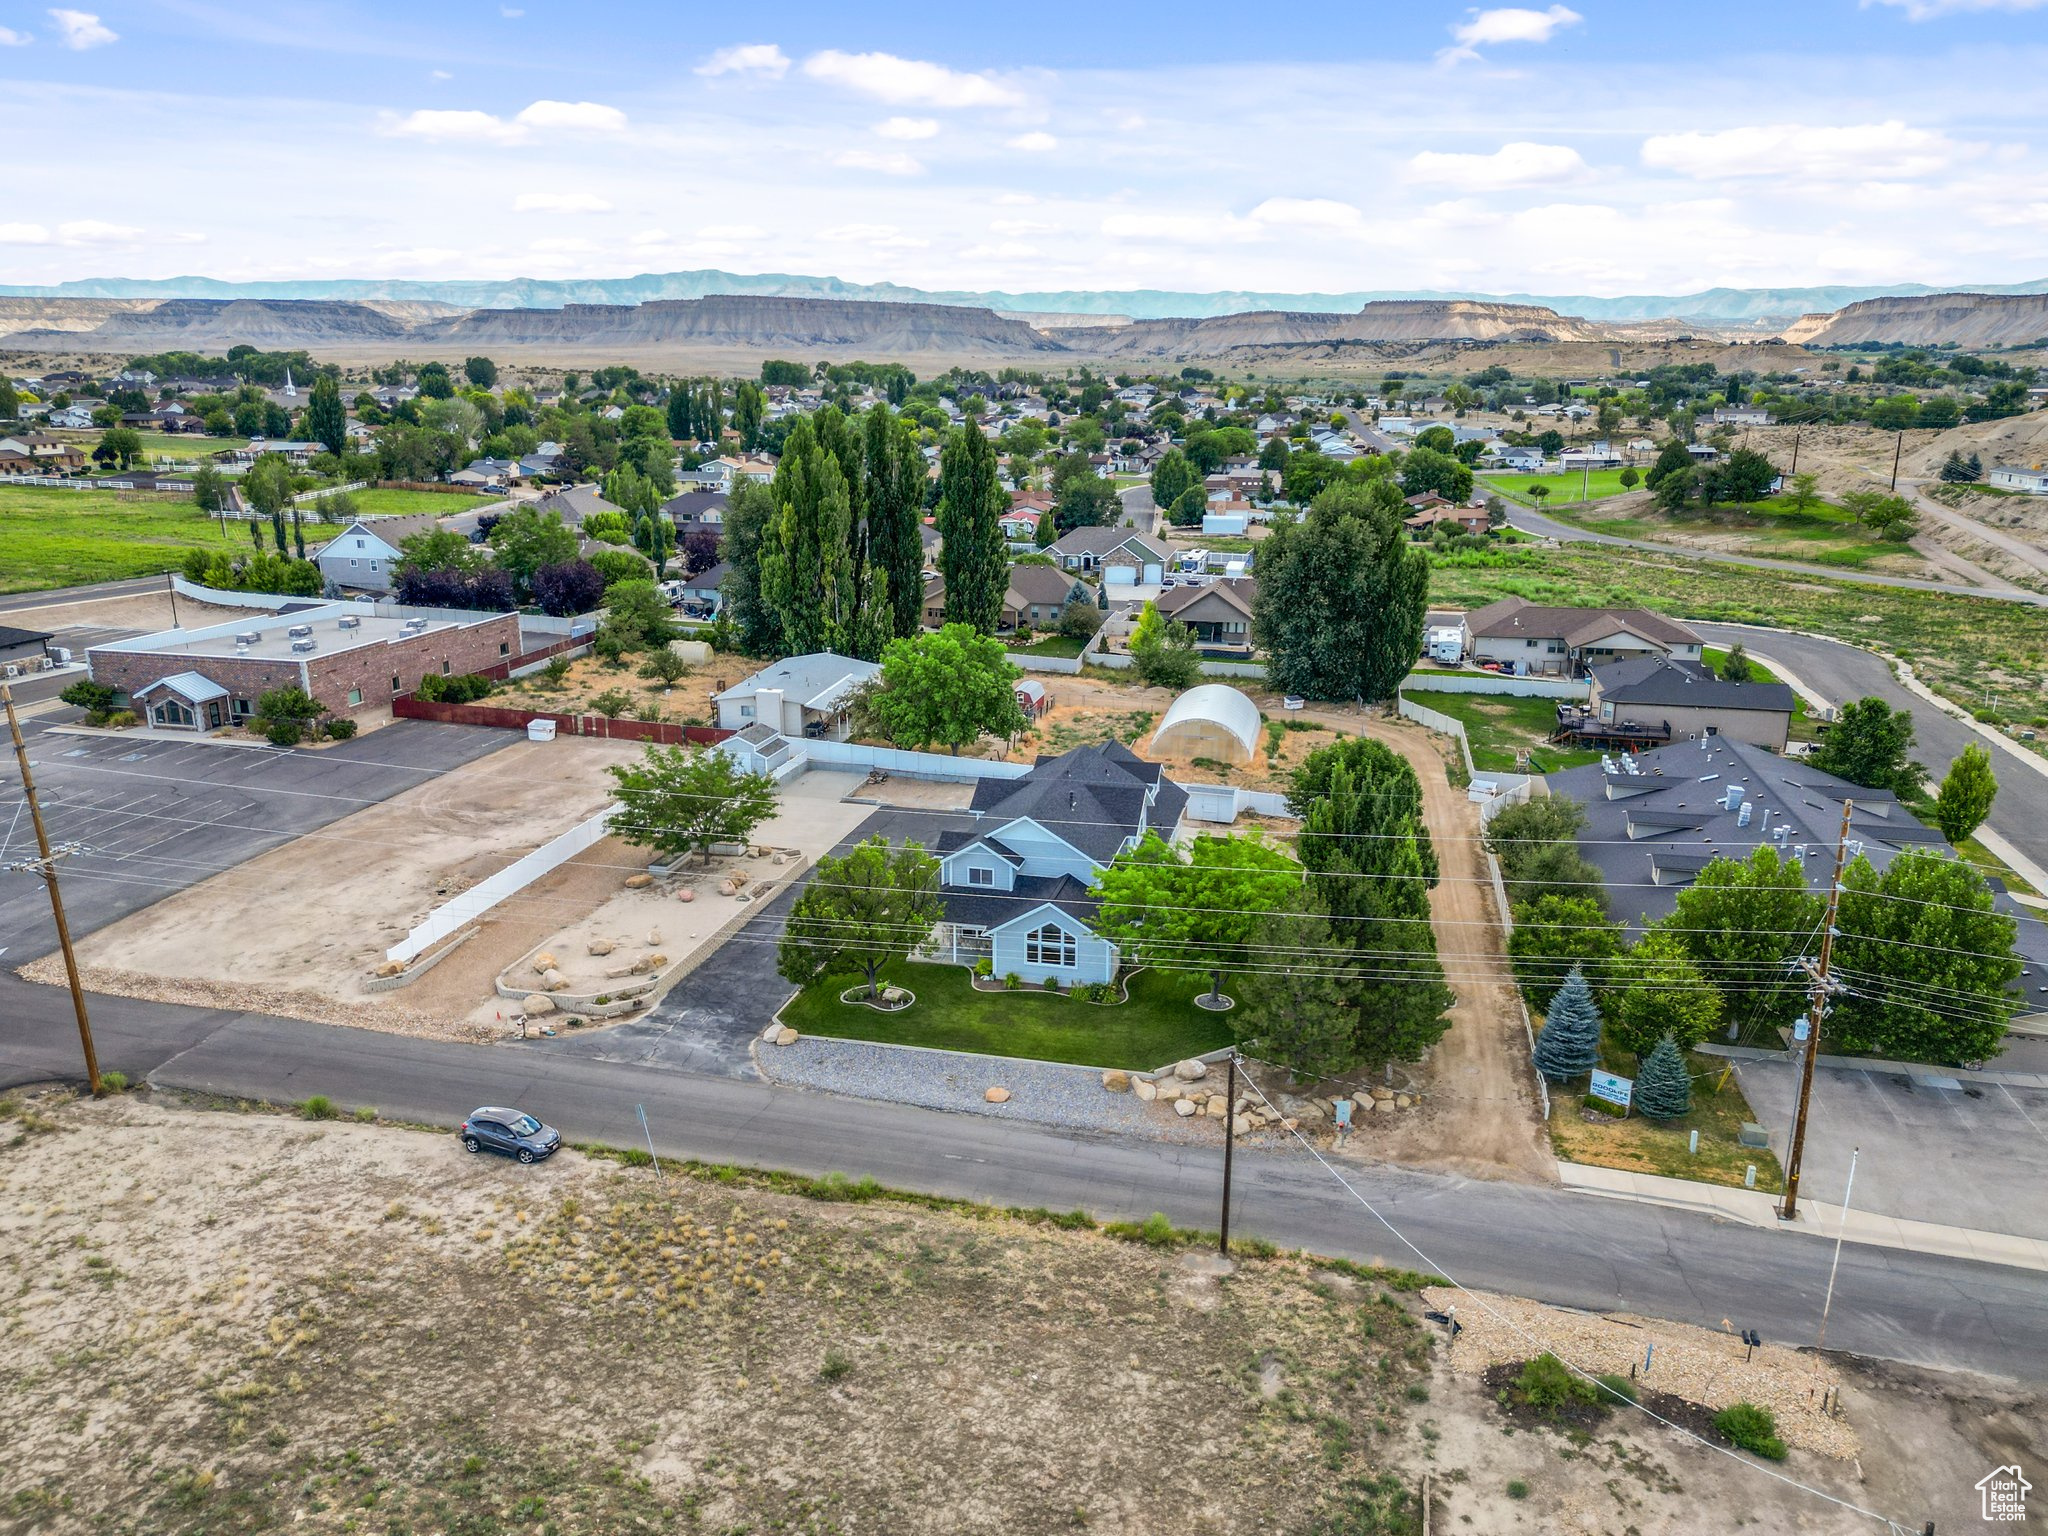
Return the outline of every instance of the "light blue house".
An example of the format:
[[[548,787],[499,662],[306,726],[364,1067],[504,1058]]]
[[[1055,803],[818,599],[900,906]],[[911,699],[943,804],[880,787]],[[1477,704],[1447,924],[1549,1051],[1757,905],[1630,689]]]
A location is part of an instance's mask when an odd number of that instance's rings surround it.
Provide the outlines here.
[[[1151,830],[1170,840],[1178,829],[1188,796],[1164,777],[1160,766],[1139,759],[1120,743],[1108,742],[1041,759],[1024,778],[979,781],[970,808],[980,823],[972,829],[943,833],[939,841],[941,895],[946,913],[931,946],[941,958],[969,964],[987,957],[994,976],[1013,974],[1032,984],[1055,980],[1063,986],[1111,981],[1119,964],[1118,948],[1090,926],[1097,904],[1088,894],[1098,873]]]

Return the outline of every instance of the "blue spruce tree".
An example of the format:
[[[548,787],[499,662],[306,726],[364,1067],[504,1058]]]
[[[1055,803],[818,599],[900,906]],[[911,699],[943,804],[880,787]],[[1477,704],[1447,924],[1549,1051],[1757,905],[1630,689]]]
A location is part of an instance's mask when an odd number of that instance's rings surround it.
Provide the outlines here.
[[[1685,1057],[1670,1034],[1666,1034],[1643,1062],[1634,1091],[1633,1103],[1642,1114],[1653,1119],[1674,1119],[1689,1113],[1691,1106],[1691,1078]]]
[[[1588,1072],[1596,1064],[1602,1023],[1593,995],[1580,968],[1574,966],[1564,983],[1554,995],[1535,1045],[1534,1065],[1548,1080],[1561,1083]]]

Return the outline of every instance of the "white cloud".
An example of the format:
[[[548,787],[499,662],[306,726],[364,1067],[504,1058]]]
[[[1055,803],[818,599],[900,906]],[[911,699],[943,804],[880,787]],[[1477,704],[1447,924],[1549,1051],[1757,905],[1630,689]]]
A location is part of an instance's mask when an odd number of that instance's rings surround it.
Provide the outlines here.
[[[18,223],[0,223],[0,244],[30,244],[37,245],[49,243],[50,233],[46,226],[34,223]]]
[[[1545,10],[1509,7],[1473,11],[1469,20],[1451,27],[1454,45],[1439,51],[1438,58],[1441,63],[1448,64],[1479,58],[1478,47],[1504,43],[1545,43],[1559,30],[1579,24],[1584,17],[1561,4],[1553,4]]]
[[[1059,140],[1051,134],[1041,131],[1031,131],[1006,140],[1008,148],[1030,153],[1045,153],[1058,149]]]
[[[2048,0],[1861,0],[1861,7],[1867,9],[1876,3],[1903,9],[1908,19],[1917,22],[1929,20],[1956,13],[1997,10],[2012,12],[2030,11],[2048,4]]]
[[[850,54],[827,49],[806,59],[802,67],[805,75],[896,105],[915,105],[941,109],[1020,106],[1026,101],[1023,93],[986,75],[957,72],[932,62],[908,59],[885,53]]]
[[[595,251],[598,247],[588,240],[574,237],[551,237],[533,241],[530,250],[553,254],[580,254]]]
[[[472,109],[441,110],[423,109],[415,111],[392,125],[388,130],[392,135],[428,139],[504,143],[517,143],[526,137],[526,129],[485,112]]]
[[[730,46],[716,50],[694,72],[701,76],[717,76],[727,74],[752,74],[774,79],[781,79],[789,69],[791,61],[775,43]]]
[[[517,19],[522,17],[526,14],[523,8],[500,6],[500,16],[506,19]]]
[[[70,9],[56,8],[47,12],[58,28],[60,42],[67,48],[82,51],[118,41],[118,34],[103,24],[97,14]]]
[[[938,133],[940,125],[936,119],[894,116],[874,125],[873,131],[881,137],[902,141],[913,141],[930,139]]]
[[[1423,151],[1406,163],[1405,174],[1411,182],[1466,191],[1486,191],[1569,182],[1588,174],[1589,169],[1577,151],[1569,147],[1520,141],[1509,143],[1490,154]]]
[[[0,46],[11,47],[28,46],[33,40],[30,34],[5,27],[0,27]]]
[[[77,245],[114,244],[129,243],[139,238],[144,231],[136,227],[109,223],[103,220],[71,220],[59,225],[57,232],[63,243]]]
[[[990,222],[989,228],[993,233],[1009,236],[1027,236],[1055,234],[1061,232],[1061,225],[1029,220],[999,219]]]
[[[435,81],[445,81],[453,78],[452,72],[440,69],[436,69],[430,72],[429,78]]]
[[[1363,227],[1365,217],[1357,207],[1340,201],[1324,199],[1271,198],[1259,203],[1248,216],[1250,222],[1286,228],[1338,231],[1355,231]]]
[[[521,193],[516,197],[512,208],[516,212],[574,213],[585,212],[611,212],[614,206],[602,197],[589,193],[536,191]]]
[[[897,152],[887,153],[855,149],[842,152],[834,157],[834,164],[843,168],[866,170],[897,176],[916,176],[924,171],[922,163],[909,154]]]
[[[1811,180],[1868,180],[1927,177],[1982,152],[1983,146],[1957,142],[1937,133],[1892,120],[1883,123],[1824,127],[1789,124],[1757,125],[1721,131],[1658,135],[1644,141],[1640,154],[1644,165],[1702,179],[1764,176]]]
[[[757,226],[741,225],[715,225],[705,226],[696,231],[696,237],[705,240],[742,241],[765,239],[767,231]]]
[[[569,102],[540,99],[517,114],[516,123],[530,128],[612,133],[625,131],[627,124],[626,114],[616,108],[587,101]]]

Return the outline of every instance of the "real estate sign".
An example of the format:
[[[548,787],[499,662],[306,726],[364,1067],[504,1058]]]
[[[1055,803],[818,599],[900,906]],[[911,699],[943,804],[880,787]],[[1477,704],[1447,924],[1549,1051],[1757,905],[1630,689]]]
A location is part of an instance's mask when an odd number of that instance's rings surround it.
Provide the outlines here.
[[[1602,1100],[1624,1110],[1631,1106],[1633,1085],[1632,1079],[1597,1070],[1591,1072],[1588,1096]]]

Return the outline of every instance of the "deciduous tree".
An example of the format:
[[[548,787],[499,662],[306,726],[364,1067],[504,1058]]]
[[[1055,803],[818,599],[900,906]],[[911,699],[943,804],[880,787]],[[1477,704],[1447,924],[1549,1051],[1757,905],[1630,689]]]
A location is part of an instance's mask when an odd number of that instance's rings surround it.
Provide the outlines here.
[[[1959,844],[1973,833],[1987,817],[1997,791],[1997,785],[1988,752],[1977,743],[1969,743],[1952,764],[1942,781],[1935,801],[1935,820],[1950,844]]]
[[[1809,758],[1810,765],[1860,786],[1891,791],[1904,798],[1916,794],[1926,777],[1925,769],[1908,757],[1916,742],[1911,711],[1894,709],[1882,698],[1871,696],[1846,705]]]
[[[610,830],[628,843],[652,849],[669,860],[679,859],[692,852],[707,856],[712,844],[747,841],[755,827],[777,813],[777,794],[768,775],[742,772],[731,757],[719,750],[649,744],[638,762],[611,765],[607,771],[616,779],[621,810],[612,819]]]
[[[878,835],[861,842],[843,856],[822,856],[791,910],[778,948],[777,973],[794,985],[805,986],[822,970],[840,962],[857,965],[866,976],[870,998],[877,994],[880,969],[891,960],[901,960],[928,938],[944,911],[938,892],[939,864],[918,843],[909,842],[892,852],[886,840]]]
[[[866,715],[893,743],[919,749],[937,741],[956,754],[983,734],[1008,735],[1025,724],[1013,689],[1021,671],[1005,659],[1001,643],[962,624],[948,624],[937,632],[892,640],[883,651],[878,683],[864,701]]]
[[[1295,861],[1255,837],[1198,836],[1184,854],[1151,831],[1136,848],[1124,851],[1096,878],[1097,928],[1146,963],[1166,969],[1208,973],[1211,1002],[1220,1005],[1224,976],[1256,965],[1264,943],[1262,935],[1271,914],[1301,909],[1304,871]]]

